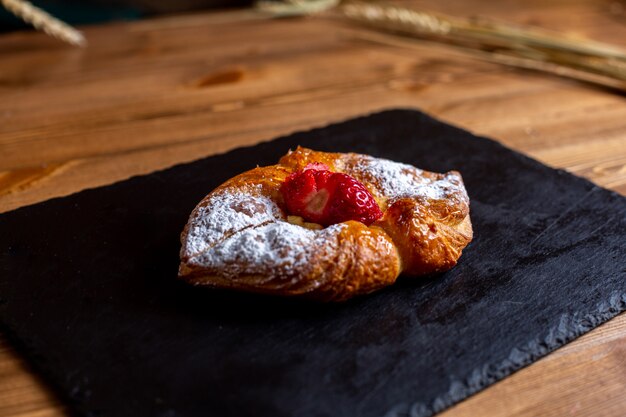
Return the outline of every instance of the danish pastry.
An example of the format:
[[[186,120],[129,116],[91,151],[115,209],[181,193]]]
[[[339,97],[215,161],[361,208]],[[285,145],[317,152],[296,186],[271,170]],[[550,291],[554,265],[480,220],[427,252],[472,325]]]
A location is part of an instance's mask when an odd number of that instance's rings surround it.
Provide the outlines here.
[[[469,200],[460,174],[456,171],[440,174],[424,171],[409,165],[355,153],[325,153],[299,147],[281,158],[277,165],[255,168],[230,179],[207,195],[193,211],[181,235],[181,244],[179,277],[193,284],[288,296],[302,296],[325,301],[340,301],[371,292],[394,283],[399,275],[418,276],[445,271],[453,267],[472,238],[472,228],[469,215]]]

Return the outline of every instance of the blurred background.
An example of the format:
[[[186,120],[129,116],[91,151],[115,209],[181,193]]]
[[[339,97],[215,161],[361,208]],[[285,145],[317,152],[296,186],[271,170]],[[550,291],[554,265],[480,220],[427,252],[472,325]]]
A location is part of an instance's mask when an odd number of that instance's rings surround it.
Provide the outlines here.
[[[114,20],[132,20],[160,14],[185,12],[199,10],[247,6],[252,4],[252,0],[161,0],[157,1],[145,0],[41,0],[31,2],[36,6],[41,8],[68,23],[77,25],[104,22]],[[31,27],[0,6],[0,32],[31,28]]]
[[[286,3],[335,5],[332,9],[306,17],[288,18],[245,0],[32,0],[32,4],[76,27],[80,33],[49,17],[39,33],[4,7],[27,17],[36,15],[17,0],[0,1],[0,73],[0,212],[112,183],[284,135],[391,108],[418,108],[441,120],[496,140],[553,167],[561,168],[626,196],[626,0],[378,0],[354,5],[359,0],[343,0],[339,6],[330,0],[281,0]],[[460,405],[454,416],[626,416],[626,314]],[[65,417],[64,407],[9,348],[4,334],[0,332],[0,416],[25,417]]]

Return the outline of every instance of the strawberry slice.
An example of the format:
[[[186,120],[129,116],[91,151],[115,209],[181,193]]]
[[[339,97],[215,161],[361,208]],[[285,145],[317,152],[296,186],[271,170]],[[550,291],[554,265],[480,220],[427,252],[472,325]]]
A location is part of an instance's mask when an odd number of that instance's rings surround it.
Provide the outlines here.
[[[288,214],[300,216],[308,222],[318,223],[325,226],[350,220],[354,220],[369,225],[381,217],[382,213],[374,198],[363,184],[347,174],[331,172],[326,165],[319,163],[308,164],[303,170],[290,174],[280,188],[286,204]]]

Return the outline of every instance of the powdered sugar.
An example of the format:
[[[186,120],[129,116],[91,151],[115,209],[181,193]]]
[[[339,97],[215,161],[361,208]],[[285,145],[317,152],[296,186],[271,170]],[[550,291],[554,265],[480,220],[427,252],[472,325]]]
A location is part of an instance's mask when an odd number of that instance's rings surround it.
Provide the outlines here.
[[[241,275],[248,275],[267,274],[269,280],[278,277],[288,277],[295,271],[301,271],[310,263],[311,249],[316,242],[328,245],[336,245],[337,239],[331,239],[345,226],[341,224],[334,225],[320,231],[309,229],[283,221],[279,221],[255,227],[245,229],[227,238],[193,260],[191,263],[219,271],[220,275],[229,278],[235,278]]]
[[[182,254],[187,257],[203,252],[210,248],[226,237],[243,229],[260,225],[285,216],[274,201],[267,197],[248,192],[223,191],[211,196],[205,204],[198,207],[191,216],[187,236],[183,245]]]
[[[351,174],[375,187],[380,195],[384,196],[390,200],[409,197],[421,197],[429,199],[444,199],[454,193],[464,190],[459,176],[453,173],[438,175],[434,178],[425,176],[423,171],[410,165],[362,155],[354,166],[348,167],[347,173]]]

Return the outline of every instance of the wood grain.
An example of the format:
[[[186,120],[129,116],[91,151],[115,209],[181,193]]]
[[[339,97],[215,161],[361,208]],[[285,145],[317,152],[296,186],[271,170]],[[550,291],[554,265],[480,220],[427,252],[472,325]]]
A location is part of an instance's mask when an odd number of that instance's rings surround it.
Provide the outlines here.
[[[378,45],[363,39],[363,29],[329,19],[262,20],[248,10],[172,17],[83,28],[91,44],[86,50],[73,49],[37,33],[15,33],[0,35],[0,212],[105,184],[284,134],[391,107],[416,107],[479,134],[491,136],[550,165],[587,177],[596,183],[626,195],[626,99],[597,88],[536,73],[517,71],[448,54],[444,48],[425,45],[413,50]],[[442,414],[448,416],[499,416],[626,415],[626,315],[622,315]],[[449,2],[424,0],[397,2],[460,15],[478,14],[589,36],[626,47],[626,5],[623,1],[561,0],[554,1],[472,0]],[[62,416],[66,411],[4,339],[0,341],[0,416]]]

